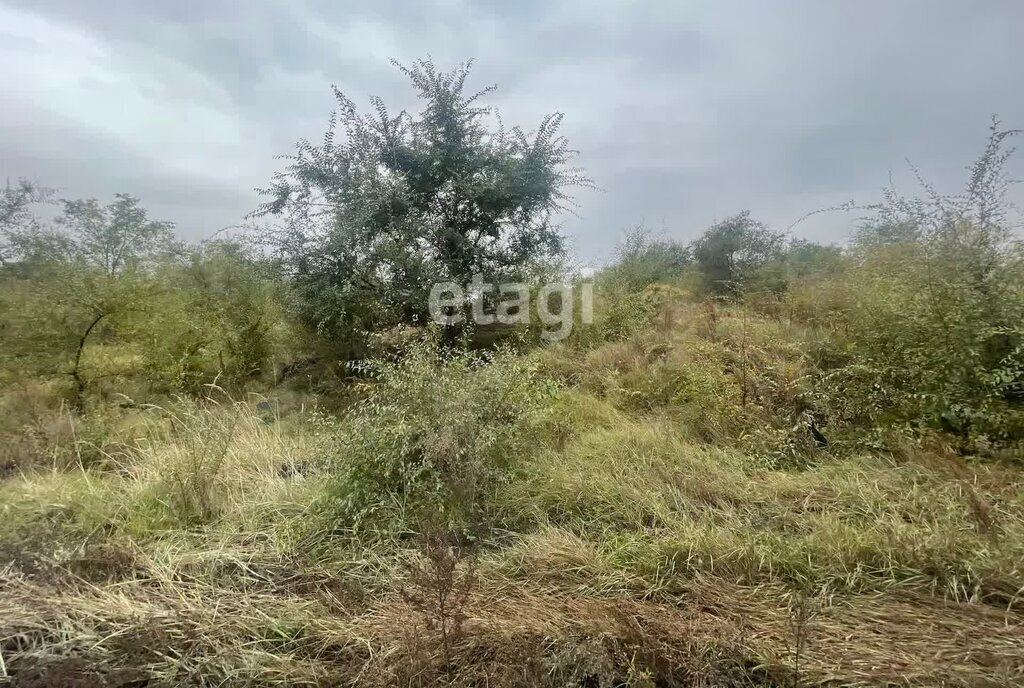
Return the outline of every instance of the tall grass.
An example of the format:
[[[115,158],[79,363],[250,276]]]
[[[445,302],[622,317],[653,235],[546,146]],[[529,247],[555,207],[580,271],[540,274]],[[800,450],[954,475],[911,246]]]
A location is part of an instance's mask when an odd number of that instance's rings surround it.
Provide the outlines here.
[[[429,339],[362,370],[337,413],[279,406],[277,398],[234,399],[219,389],[154,405],[110,405],[37,437],[31,451],[1,484],[0,649],[7,672],[24,684],[147,682],[156,685],[769,685],[816,684],[1017,685],[1023,677],[1024,479],[1019,466],[990,454],[966,456],[957,437],[920,427],[884,426],[859,387],[845,393],[837,384],[864,369],[845,344],[848,291],[839,290],[833,311],[808,318],[795,293],[779,304],[701,301],[677,285],[603,294],[622,309],[563,343],[522,352],[448,352]],[[10,426],[46,428],[57,417],[41,406]],[[809,420],[829,438],[824,446],[810,433]]]

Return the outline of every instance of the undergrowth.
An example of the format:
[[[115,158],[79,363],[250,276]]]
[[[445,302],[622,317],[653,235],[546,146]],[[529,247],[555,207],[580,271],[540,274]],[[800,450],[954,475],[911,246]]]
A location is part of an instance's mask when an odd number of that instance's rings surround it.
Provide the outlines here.
[[[902,665],[871,643],[849,635],[871,614],[993,630],[1016,626],[1024,575],[1024,480],[1012,462],[966,459],[940,435],[882,434],[874,448],[855,425],[842,425],[816,381],[816,343],[807,326],[745,309],[673,300],[674,315],[624,336],[553,346],[531,352],[441,353],[431,338],[413,345],[405,358],[372,366],[341,419],[301,406],[281,415],[275,402],[233,399],[212,387],[204,397],[70,421],[75,427],[54,437],[41,459],[0,484],[4,523],[0,552],[5,554],[2,645],[7,670],[25,685],[76,680],[149,681],[155,685],[323,684],[344,679],[356,684],[557,685],[786,685],[842,676],[850,682],[876,683],[907,676],[971,686],[980,675],[995,685],[1011,685],[1022,676],[1024,647],[999,643],[984,663],[973,652],[992,641],[964,628],[912,644]],[[816,445],[805,423],[809,413],[819,419],[830,446]],[[936,664],[930,654],[944,646],[954,659]],[[815,636],[847,633],[840,646]],[[813,620],[799,614],[813,603]]]

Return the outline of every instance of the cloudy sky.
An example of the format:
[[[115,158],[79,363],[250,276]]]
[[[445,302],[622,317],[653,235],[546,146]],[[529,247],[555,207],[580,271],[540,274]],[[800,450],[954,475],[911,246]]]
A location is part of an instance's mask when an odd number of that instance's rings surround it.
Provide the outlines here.
[[[601,189],[578,192],[579,214],[563,224],[576,254],[587,261],[605,258],[627,228],[640,224],[686,241],[716,220],[743,209],[780,228],[807,212],[850,199],[869,203],[890,178],[912,191],[904,159],[909,158],[941,189],[953,190],[982,144],[990,116],[997,112],[1009,126],[1024,127],[1024,2],[1016,0],[966,2],[937,0],[626,2],[570,0],[363,0],[359,2],[173,0],[0,0],[0,177],[30,176],[67,196],[108,198],[120,190],[138,195],[155,216],[175,221],[182,236],[199,238],[238,221],[258,202],[253,187],[263,186],[299,137],[320,138],[333,105],[332,82],[361,104],[373,93],[397,107],[412,107],[403,77],[387,63],[431,55],[442,66],[475,57],[477,85],[499,84],[492,101],[507,122],[530,128],[547,112],[565,112],[564,133],[580,152],[580,161]],[[818,240],[841,240],[849,233],[851,218],[819,215],[793,231]]]

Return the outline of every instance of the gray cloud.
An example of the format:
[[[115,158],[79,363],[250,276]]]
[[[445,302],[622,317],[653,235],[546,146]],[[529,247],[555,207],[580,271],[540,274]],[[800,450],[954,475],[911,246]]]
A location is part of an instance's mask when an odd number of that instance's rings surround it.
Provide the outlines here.
[[[910,157],[940,189],[955,189],[982,142],[990,114],[998,112],[1009,125],[1024,126],[1024,51],[1019,40],[1024,4],[1011,0],[967,4],[950,1],[823,3],[815,1],[684,3],[585,2],[578,0],[383,2],[82,2],[78,0],[0,0],[0,176],[34,176],[69,195],[108,198],[120,190],[138,194],[154,214],[176,221],[182,234],[193,239],[238,221],[258,200],[251,188],[263,186],[299,137],[319,138],[333,104],[329,86],[334,82],[358,102],[376,93],[398,108],[414,106],[402,77],[387,62],[431,55],[444,65],[475,57],[478,84],[499,83],[493,101],[507,122],[531,126],[551,110],[566,112],[564,131],[602,191],[581,190],[579,216],[564,220],[575,250],[584,260],[606,257],[624,229],[642,222],[686,241],[715,220],[747,207],[768,223],[784,227],[805,212],[849,199],[873,201],[893,170],[904,180],[904,157]],[[821,240],[841,240],[850,229],[850,217],[817,215],[797,232]]]

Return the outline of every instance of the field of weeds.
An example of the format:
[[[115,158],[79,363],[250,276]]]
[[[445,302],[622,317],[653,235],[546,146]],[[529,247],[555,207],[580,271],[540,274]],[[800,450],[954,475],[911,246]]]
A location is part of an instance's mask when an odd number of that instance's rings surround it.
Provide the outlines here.
[[[0,648],[6,680],[17,686],[334,685],[615,686],[1020,685],[1024,678],[1024,474],[1011,459],[964,457],[939,436],[892,436],[875,450],[857,433],[832,423],[828,447],[818,446],[799,413],[815,346],[811,332],[789,320],[737,307],[715,308],[672,297],[657,324],[609,342],[574,342],[528,351],[435,358],[433,345],[417,345],[398,363],[383,363],[342,414],[327,414],[299,395],[235,400],[214,386],[203,397],[147,407],[107,409],[85,419],[24,418],[26,433],[35,428],[44,457],[0,483],[3,529],[0,539]]]

